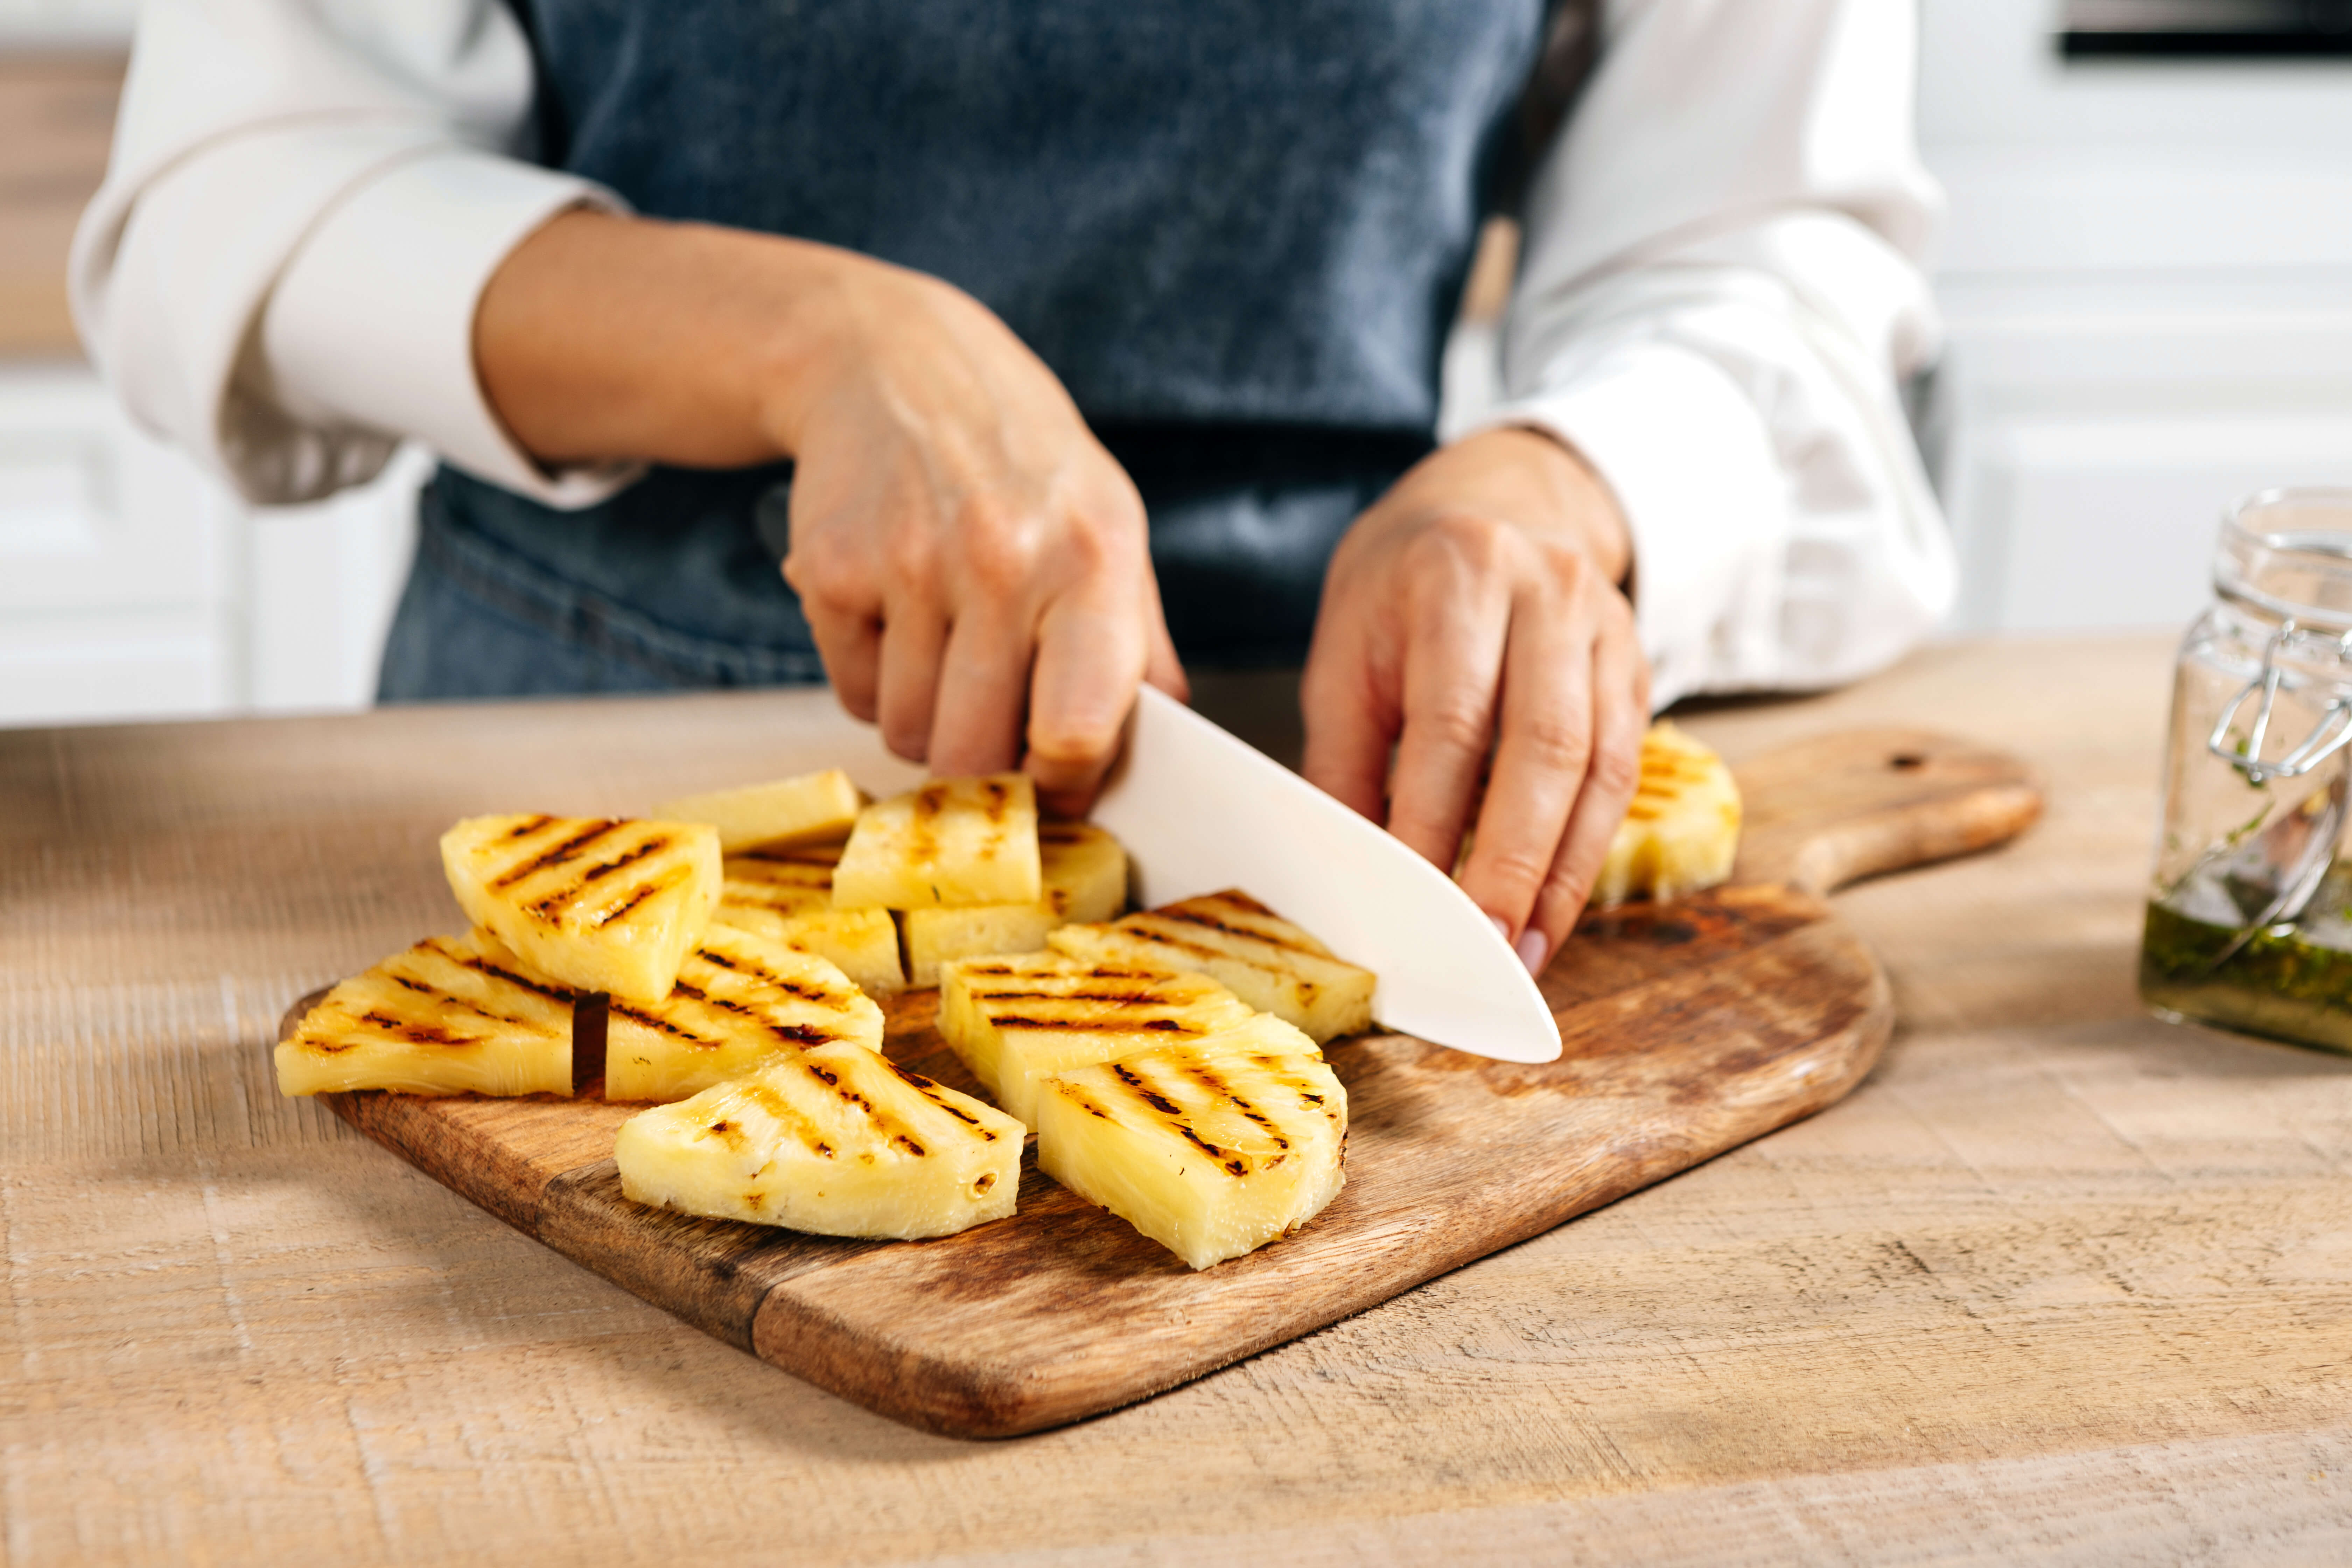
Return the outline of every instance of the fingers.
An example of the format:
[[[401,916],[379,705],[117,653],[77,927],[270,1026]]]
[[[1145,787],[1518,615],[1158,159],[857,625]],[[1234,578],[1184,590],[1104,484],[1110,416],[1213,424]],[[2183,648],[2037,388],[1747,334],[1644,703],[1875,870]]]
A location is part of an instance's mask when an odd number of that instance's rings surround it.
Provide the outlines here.
[[[1377,824],[1386,822],[1390,753],[1397,725],[1396,704],[1381,698],[1384,686],[1376,668],[1368,629],[1345,600],[1334,603],[1318,622],[1301,683],[1300,698],[1306,729],[1301,773],[1311,783]]]
[[[1162,602],[1154,574],[1147,557],[1144,574],[1147,592],[1147,658],[1143,681],[1181,702],[1189,702],[1191,694],[1189,681],[1167,626]]]
[[[1039,626],[1036,658],[1031,675],[1025,766],[1048,809],[1062,816],[1083,816],[1114,758],[1149,659],[1148,629],[1131,597],[1092,588],[1063,596],[1051,604]]]
[[[1648,722],[1648,670],[1627,616],[1624,624],[1606,623],[1592,647],[1591,688],[1593,700],[1592,747],[1581,790],[1517,950],[1536,973],[1574,928],[1639,782],[1641,742]]]
[[[877,721],[885,742],[896,754],[918,763],[927,762],[942,657],[948,642],[948,626],[942,615],[929,604],[910,601],[896,605],[888,611],[880,639]]]
[[[834,611],[804,597],[801,604],[830,682],[845,710],[862,721],[875,722],[878,709],[883,624],[877,617]]]
[[[1483,556],[1502,543],[1486,530],[1451,541],[1448,549],[1423,564],[1408,585],[1408,652],[1403,662],[1402,720],[1387,825],[1394,836],[1443,868],[1453,869],[1494,729],[1496,699],[1511,619],[1512,579]]]
[[[1020,606],[977,604],[965,606],[946,639],[926,760],[932,772],[942,776],[968,776],[1010,770],[1020,759],[1032,654],[1030,629]]]
[[[1498,743],[1471,855],[1460,876],[1461,886],[1517,940],[1522,937],[1563,847],[1564,835],[1588,780],[1588,763],[1595,752],[1595,644],[1600,632],[1588,600],[1545,591],[1552,585],[1539,579],[1524,583],[1514,596],[1503,673]]]

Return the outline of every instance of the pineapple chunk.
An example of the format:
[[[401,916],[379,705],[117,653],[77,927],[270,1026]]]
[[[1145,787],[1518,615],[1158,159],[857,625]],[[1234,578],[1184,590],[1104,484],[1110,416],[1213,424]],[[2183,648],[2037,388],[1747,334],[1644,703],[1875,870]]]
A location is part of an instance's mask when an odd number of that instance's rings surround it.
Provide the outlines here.
[[[1117,918],[1127,903],[1128,866],[1124,848],[1108,831],[1082,823],[1041,822],[1037,829],[1045,897],[1035,903],[908,910],[904,919],[909,984],[919,986],[940,984],[941,965],[955,958],[1037,952],[1045,947],[1047,933],[1065,923],[1103,921]]]
[[[898,1068],[876,1052],[846,1042],[795,1054],[683,1101],[644,1111],[622,1125],[614,1152],[625,1195],[636,1202],[714,1218],[744,1220],[829,1236],[907,1238],[949,1235],[1015,1212],[1024,1131],[1017,1122],[978,1100]]]
[[[1093,964],[1056,954],[1036,953],[1024,956],[970,959],[949,963],[941,976],[939,1032],[1007,1113],[1034,1127],[1041,1080],[1066,1069],[1112,1059],[1147,1046],[1204,1037],[1244,1024],[1255,1014],[1223,986],[1202,974],[1168,973],[1150,967]]]
[[[289,1096],[381,1088],[429,1096],[467,1092],[496,1096],[545,1093],[569,1097],[572,1090],[572,996],[530,973],[486,931],[458,938],[433,937],[339,984],[302,1019],[292,1037],[275,1047],[280,1093]]]
[[[831,901],[833,868],[839,857],[839,847],[820,846],[763,850],[724,859],[722,897],[714,920],[761,934],[831,961],[868,994],[888,994],[903,988],[898,931],[888,911],[880,910],[837,910]]]
[[[1284,1018],[1320,1043],[1370,1028],[1376,978],[1371,972],[1339,959],[1316,939],[1237,890],[1227,890],[1134,914],[1110,924],[1065,926],[1049,935],[1052,949],[1089,962],[1148,965],[1205,973],[1220,981],[1249,1005]]]
[[[773,783],[686,797],[656,807],[653,815],[659,819],[709,824],[718,830],[722,854],[845,839],[863,804],[861,794],[846,773],[835,769]]]
[[[1667,721],[1654,724],[1643,740],[1637,791],[1614,837],[1591,895],[1591,903],[1602,907],[1643,895],[1662,901],[1717,885],[1729,879],[1736,857],[1741,820],[1741,800],[1732,773],[1714,752]]]
[[[833,891],[835,906],[845,909],[909,909],[1034,902],[1044,897],[1034,788],[1025,775],[1008,773],[965,779],[935,780],[915,791],[878,803],[861,813],[835,872]]]
[[[708,923],[719,897],[721,879],[717,831],[709,825],[516,815],[466,819],[440,839],[445,869],[460,906],[475,924],[487,928],[533,968],[566,985],[643,1003],[657,1002],[667,994],[682,961]]]
[[[884,1033],[881,1010],[829,962],[739,928],[715,923],[683,963],[669,997],[652,1005],[613,999],[608,1021],[605,1095],[613,1100],[677,1100],[760,1067],[775,1055],[844,1041],[878,1048]]]
[[[1302,1226],[1341,1190],[1348,1110],[1346,1089],[1299,1030],[1262,1014],[1235,1028],[1192,1042],[1159,1046],[1049,1078],[1041,1087],[1037,1121],[1039,1168],[1089,1201],[1107,1208],[1199,1269],[1255,1249]]]

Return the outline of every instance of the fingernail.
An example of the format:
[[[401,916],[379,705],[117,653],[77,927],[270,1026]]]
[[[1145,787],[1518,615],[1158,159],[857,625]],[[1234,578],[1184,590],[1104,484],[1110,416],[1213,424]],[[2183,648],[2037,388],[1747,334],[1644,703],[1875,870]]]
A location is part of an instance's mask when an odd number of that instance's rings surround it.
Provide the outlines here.
[[[1490,921],[1507,945],[1511,942],[1511,934],[1508,923],[1499,917],[1490,916]]]
[[[1515,946],[1516,952],[1531,975],[1540,975],[1549,954],[1550,944],[1545,934],[1538,929],[1530,927],[1523,933]]]

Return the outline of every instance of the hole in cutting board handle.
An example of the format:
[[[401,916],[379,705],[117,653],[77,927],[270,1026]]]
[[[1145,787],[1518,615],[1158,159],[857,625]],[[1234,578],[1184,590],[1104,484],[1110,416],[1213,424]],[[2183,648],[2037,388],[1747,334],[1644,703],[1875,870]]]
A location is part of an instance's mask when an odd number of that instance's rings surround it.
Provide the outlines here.
[[[1928,759],[1920,753],[1906,752],[1897,753],[1890,758],[1888,765],[1896,771],[1914,771],[1925,766]]]

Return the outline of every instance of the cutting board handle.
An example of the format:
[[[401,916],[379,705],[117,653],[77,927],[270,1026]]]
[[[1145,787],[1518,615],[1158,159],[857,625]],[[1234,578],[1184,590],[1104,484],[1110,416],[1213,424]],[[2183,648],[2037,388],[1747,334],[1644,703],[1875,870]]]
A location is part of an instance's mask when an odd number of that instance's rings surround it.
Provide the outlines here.
[[[1933,731],[1886,728],[1846,731],[1780,747],[1734,765],[1745,804],[1742,836],[1735,882],[1778,882],[1822,895],[1857,880],[1999,846],[2021,832],[2041,815],[2043,795],[2034,769],[2006,752]]]

